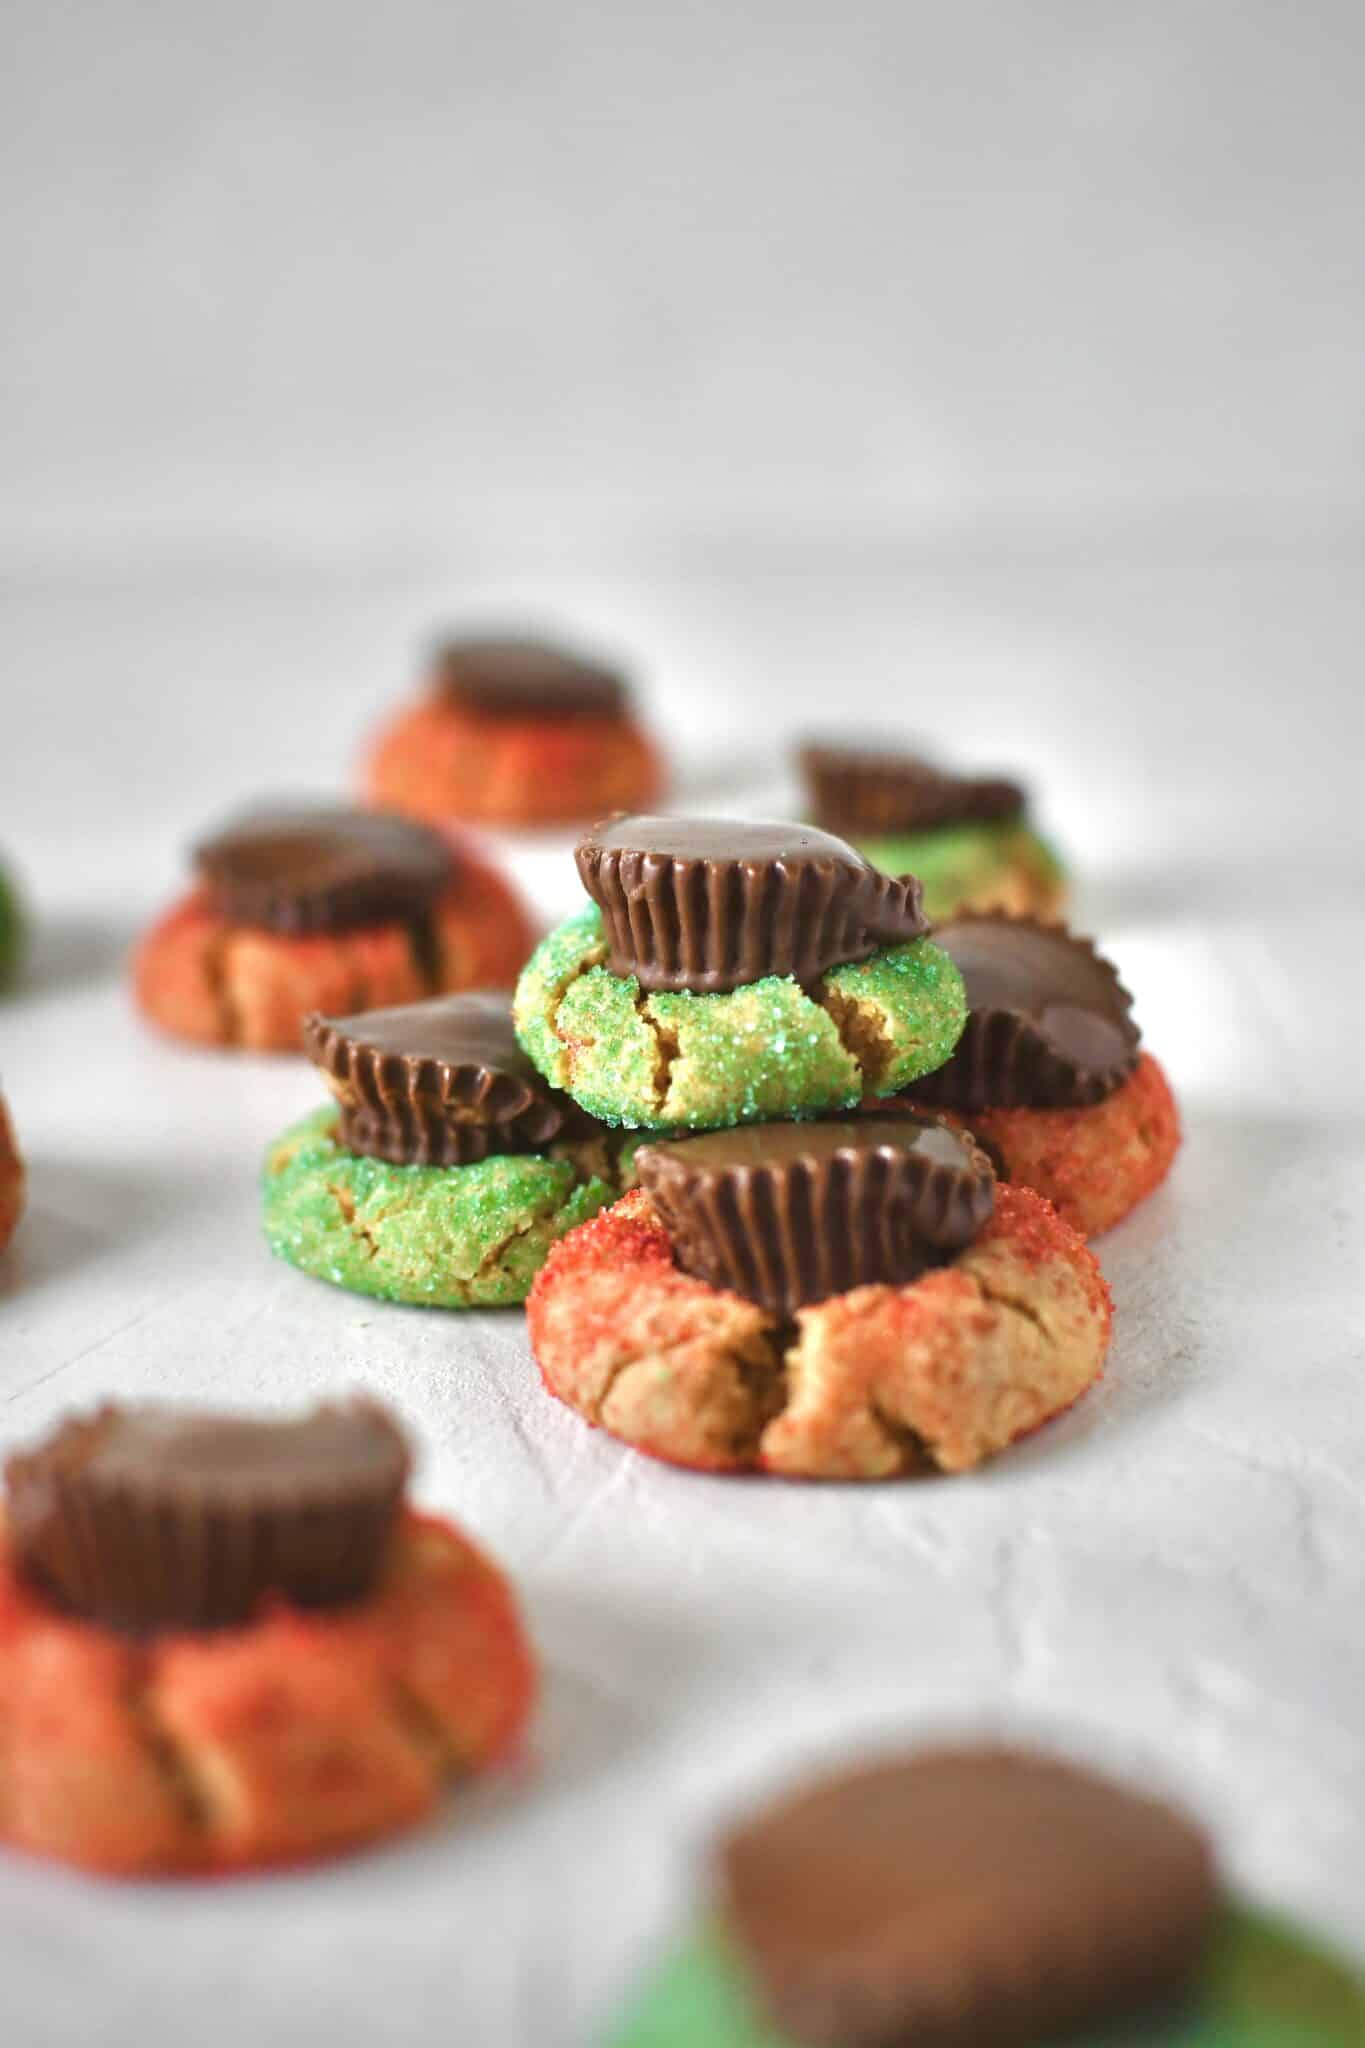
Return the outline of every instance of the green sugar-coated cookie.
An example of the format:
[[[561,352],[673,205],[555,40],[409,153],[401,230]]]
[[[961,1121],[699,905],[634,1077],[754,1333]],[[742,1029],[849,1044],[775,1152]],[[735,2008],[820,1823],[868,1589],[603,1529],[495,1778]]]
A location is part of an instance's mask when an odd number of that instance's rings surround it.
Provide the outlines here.
[[[522,1303],[553,1242],[615,1198],[617,1187],[568,1154],[497,1156],[457,1168],[395,1165],[350,1152],[335,1141],[337,1109],[328,1105],[288,1130],[271,1149],[264,1169],[264,1228],[272,1252],[315,1277],[364,1295],[434,1308],[498,1307]]]
[[[1065,874],[1055,854],[1034,830],[1014,822],[963,824],[915,834],[859,840],[859,849],[873,865],[892,875],[914,874],[922,884],[925,913],[933,920],[946,918],[963,906],[977,907],[998,896],[1019,893],[1021,910],[1027,894],[1040,898],[1055,896],[1064,885]]]
[[[0,868],[0,989],[12,981],[17,968],[22,939],[22,920],[16,892],[5,872]]]
[[[1365,1987],[1343,1964],[1277,1921],[1231,1906],[1223,1910],[1199,1988],[1184,2012],[1136,2019],[1127,2025],[1068,2037],[1069,2048],[1349,2048],[1365,2039]],[[621,2028],[610,2036],[610,2048],[792,2048],[792,2043],[762,2020],[718,1932],[707,1931],[663,1966]]]
[[[637,980],[608,972],[599,911],[592,905],[548,935],[533,955],[518,983],[514,1013],[519,1040],[544,1076],[604,1122],[635,1128],[716,1128],[743,1122],[807,1115],[850,1106],[866,1094],[891,1095],[945,1063],[963,1030],[967,1009],[961,976],[949,956],[926,939],[892,947],[859,964],[833,969],[813,996],[788,977],[769,977],[724,994],[643,993]]]

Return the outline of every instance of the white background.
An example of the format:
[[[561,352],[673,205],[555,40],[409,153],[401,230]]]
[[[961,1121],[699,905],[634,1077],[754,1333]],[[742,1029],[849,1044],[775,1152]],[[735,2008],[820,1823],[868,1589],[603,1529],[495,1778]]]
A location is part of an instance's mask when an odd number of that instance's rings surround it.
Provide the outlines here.
[[[118,5],[14,8],[3,79],[5,321],[0,336],[0,843],[22,869],[40,920],[30,982],[0,1009],[0,1066],[32,1170],[32,1210],[0,1270],[0,1438],[23,1441],[65,1408],[116,1391],[283,1403],[363,1382],[394,1400],[421,1434],[423,1497],[461,1517],[516,1574],[546,1670],[532,1769],[465,1799],[418,1839],[317,1874],[207,1888],[114,1888],[0,1861],[0,1965],[6,2038],[23,2045],[593,2043],[625,1984],[688,1913],[708,1832],[735,1804],[808,1758],[924,1728],[1021,1728],[1173,1785],[1216,1825],[1235,1882],[1365,1951],[1362,1587],[1365,1523],[1361,889],[1361,317],[1354,11],[1219,6],[588,8],[167,8]],[[859,1490],[700,1480],[620,1452],[542,1395],[515,1315],[459,1318],[368,1305],[271,1264],[258,1239],[256,1169],[266,1139],[318,1097],[308,1069],[170,1049],[137,1025],[120,979],[127,941],[179,884],[183,843],[225,806],[266,789],[338,788],[433,622],[511,613],[559,622],[632,658],[694,804],[784,803],[787,730],[834,720],[927,733],[969,762],[1026,769],[1081,878],[1079,916],[1115,953],[1186,1108],[1188,1143],[1170,1187],[1100,1247],[1119,1307],[1107,1382],[1065,1421],[974,1479]],[[510,850],[547,916],[573,900],[566,848]]]

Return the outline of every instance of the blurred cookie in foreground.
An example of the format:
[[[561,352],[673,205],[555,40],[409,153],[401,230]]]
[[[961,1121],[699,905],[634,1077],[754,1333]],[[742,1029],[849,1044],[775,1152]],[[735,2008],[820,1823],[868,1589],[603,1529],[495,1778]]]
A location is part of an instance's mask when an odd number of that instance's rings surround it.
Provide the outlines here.
[[[1064,907],[1067,882],[1059,860],[1029,822],[1027,793],[1016,781],[999,777],[969,777],[948,772],[920,756],[885,747],[812,741],[803,746],[799,755],[809,813],[816,823],[851,840],[877,866],[890,874],[915,873],[923,886],[925,911],[934,921],[966,908],[1053,917]]]
[[[1091,1237],[1112,1228],[1164,1181],[1181,1142],[1178,1110],[1164,1071],[1153,1056],[1143,1051],[1130,997],[1113,967],[1091,944],[1060,926],[1001,916],[963,916],[939,924],[933,936],[963,974],[969,1009],[968,1024],[950,1060],[907,1091],[913,1100],[968,1126],[1007,1180],[1043,1194],[1077,1230]]]
[[[513,884],[466,845],[431,828],[391,813],[305,804],[261,806],[231,821],[195,847],[196,887],[158,920],[139,945],[133,969],[137,1002],[149,1020],[173,1036],[216,1047],[282,1051],[299,1049],[303,1019],[311,1010],[341,1011],[512,981],[531,948],[535,933]]]
[[[25,1172],[4,1098],[0,1093],[0,1251],[4,1250],[13,1236],[23,1210],[25,1195]]]
[[[1349,1972],[1286,1931],[1230,1905],[1221,1895],[1213,1853],[1198,1826],[1171,1806],[1040,1753],[980,1747],[914,1752],[811,1780],[733,1829],[715,1856],[716,1923],[661,1971],[610,2048],[1012,2048],[1062,2048],[1066,2042],[1134,2048],[1341,2048],[1362,2038],[1365,1999]]]
[[[1111,1302],[1096,1261],[1078,1234],[1032,1190],[995,1185],[989,1160],[966,1134],[895,1103],[843,1118],[748,1126],[641,1146],[634,1159],[641,1186],[551,1250],[527,1302],[530,1338],[547,1389],[596,1426],[660,1460],[713,1472],[762,1471],[791,1478],[876,1480],[971,1469],[1071,1406],[1099,1376],[1110,1339]]]
[[[519,1305],[554,1241],[613,1199],[620,1186],[622,1141],[544,1081],[516,1040],[507,996],[480,992],[339,1017],[309,1016],[305,1044],[335,1100],[290,1129],[269,1149],[264,1176],[264,1227],[272,1252],[312,1276],[361,1294],[420,1306],[449,1309]]]
[[[402,1433],[379,1406],[361,1399],[294,1417],[255,1418],[154,1405],[110,1406],[68,1420],[45,1441],[8,1459],[0,1575],[0,1837],[17,1847],[112,1875],[221,1871],[327,1856],[412,1824],[429,1812],[449,1780],[497,1762],[514,1750],[532,1701],[533,1665],[513,1600],[501,1573],[450,1523],[412,1510],[404,1497],[411,1459]]]
[[[456,820],[511,827],[548,825],[588,819],[616,809],[635,809],[655,799],[662,784],[661,756],[637,718],[630,687],[621,672],[561,647],[526,637],[454,638],[435,647],[422,697],[377,734],[367,757],[364,782],[369,800],[430,821]]]

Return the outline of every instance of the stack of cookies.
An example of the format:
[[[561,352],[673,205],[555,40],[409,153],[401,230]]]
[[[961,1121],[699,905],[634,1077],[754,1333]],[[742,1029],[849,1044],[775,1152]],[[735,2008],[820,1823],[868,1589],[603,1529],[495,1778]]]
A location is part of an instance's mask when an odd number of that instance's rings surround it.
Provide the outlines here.
[[[594,1423],[661,1459],[709,1470],[756,1468],[799,1477],[877,1478],[925,1468],[966,1470],[1070,1404],[1099,1373],[1109,1336],[1108,1292],[1085,1242],[1036,1191],[997,1184],[990,1158],[967,1131],[905,1096],[949,1061],[968,1021],[966,988],[952,957],[931,938],[915,877],[883,874],[845,842],[812,827],[636,816],[612,819],[580,840],[575,859],[591,905],[544,939],[518,982],[514,1014],[520,1043],[546,1080],[602,1122],[645,1134],[632,1162],[640,1185],[553,1250],[529,1297],[531,1337],[548,1387]]]

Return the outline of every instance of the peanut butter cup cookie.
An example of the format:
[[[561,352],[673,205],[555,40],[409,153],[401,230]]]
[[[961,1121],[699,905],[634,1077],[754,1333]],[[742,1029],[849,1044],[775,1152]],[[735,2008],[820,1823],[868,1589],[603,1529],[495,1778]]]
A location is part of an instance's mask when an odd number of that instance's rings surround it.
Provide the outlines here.
[[[746,1127],[640,1147],[634,1161],[642,1185],[552,1251],[527,1303],[532,1344],[548,1389],[598,1426],[663,1460],[714,1471],[755,1468],[790,1476],[873,1480],[929,1470],[966,1471],[1072,1404],[1099,1375],[1109,1340],[1110,1301],[1096,1262],[1078,1235],[1032,1191],[996,1185],[987,1156],[942,1120],[894,1106],[850,1118]]]
[[[819,824],[852,840],[875,865],[892,874],[913,872],[922,884],[926,911],[934,921],[962,910],[1002,910],[1015,915],[1055,916],[1065,902],[1065,877],[1056,856],[1028,822],[1026,792],[1017,782],[999,777],[964,777],[946,772],[920,757],[882,748],[811,743],[802,749],[801,761],[810,813]]]
[[[437,992],[510,983],[530,950],[534,933],[511,882],[469,850],[431,829],[398,816],[343,808],[293,807],[258,810],[230,824],[195,849],[199,885],[159,920],[138,948],[134,969],[136,998],[146,1017],[174,1036],[213,1046],[269,1051],[298,1049],[303,1017],[313,1010],[346,1011],[370,1004],[406,1002]]]
[[[359,1293],[420,1306],[455,1308],[519,1305],[553,1242],[608,1203],[621,1186],[623,1141],[546,1083],[516,1041],[507,997],[485,994],[449,997],[341,1018],[309,1017],[305,1043],[336,1099],[279,1138],[266,1157],[264,1227],[272,1251],[313,1276]]]
[[[998,916],[962,917],[940,924],[934,936],[960,967],[967,990],[970,1019],[951,1060],[911,1089],[912,1099],[967,1124],[1011,1182],[1037,1189],[1084,1235],[1093,1236],[1112,1228],[1163,1181],[1181,1142],[1178,1112],[1168,1081],[1156,1058],[1142,1052],[1130,996],[1109,961],[1063,927]]]
[[[515,1005],[518,1035],[542,1074],[603,1121],[639,1129],[708,1128],[847,1107],[866,1095],[892,1095],[948,1058],[965,1022],[965,1000],[957,970],[929,937],[914,878],[882,875],[843,842],[810,827],[728,820],[628,817],[608,821],[580,840],[575,859],[593,904],[543,940],[518,982]]]
[[[386,727],[372,744],[365,772],[366,791],[373,801],[433,822],[450,819],[509,826],[550,824],[589,818],[614,808],[635,808],[656,798],[661,782],[660,760],[654,745],[634,716],[627,680],[615,670],[536,640],[504,638],[450,640],[434,651],[423,697]]]
[[[251,1419],[150,1406],[108,1408],[68,1421],[46,1442],[7,1463],[7,1514],[0,1542],[0,1836],[20,1848],[113,1875],[222,1871],[331,1855],[411,1824],[430,1810],[447,1781],[493,1764],[514,1748],[530,1707],[534,1668],[512,1597],[499,1571],[452,1525],[406,1506],[407,1445],[383,1410],[360,1400],[295,1419]]]

